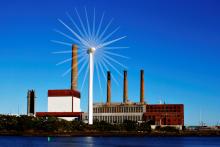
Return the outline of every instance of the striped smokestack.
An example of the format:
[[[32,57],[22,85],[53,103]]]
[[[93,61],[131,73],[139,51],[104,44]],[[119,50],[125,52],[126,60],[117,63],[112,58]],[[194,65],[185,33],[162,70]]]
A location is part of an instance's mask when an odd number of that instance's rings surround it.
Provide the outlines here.
[[[143,104],[144,104],[144,70],[141,70],[140,77],[140,103]]]
[[[124,79],[123,92],[123,103],[127,103],[128,99],[128,86],[127,75],[127,71],[124,71]]]
[[[77,83],[78,77],[77,79],[78,75],[78,66],[77,51],[77,47],[78,49],[77,45],[73,44],[72,47],[72,63],[71,68],[72,66],[71,75],[71,90],[76,90],[77,88]]]
[[[107,105],[110,105],[111,101],[111,75],[109,70],[107,73]]]

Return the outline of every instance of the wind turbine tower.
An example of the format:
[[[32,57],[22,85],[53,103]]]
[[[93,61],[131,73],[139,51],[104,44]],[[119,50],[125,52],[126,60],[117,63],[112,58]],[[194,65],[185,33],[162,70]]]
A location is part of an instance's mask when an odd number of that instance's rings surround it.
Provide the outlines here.
[[[95,48],[93,47],[91,48],[89,48],[87,52],[89,55],[89,87],[88,91],[89,89],[88,93],[89,91],[88,97],[88,101],[89,105],[88,106],[88,120],[90,125],[94,124],[93,123],[93,83],[94,67],[94,56]]]

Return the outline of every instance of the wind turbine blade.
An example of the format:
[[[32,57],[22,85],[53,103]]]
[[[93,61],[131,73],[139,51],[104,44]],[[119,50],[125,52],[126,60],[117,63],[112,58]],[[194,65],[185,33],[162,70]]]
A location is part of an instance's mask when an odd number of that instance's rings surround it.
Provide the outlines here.
[[[61,20],[59,18],[58,21],[62,24],[71,32],[82,42],[85,46],[89,44],[83,39],[74,31],[67,25]]]
[[[103,54],[103,56],[114,62],[124,68],[127,69],[127,67],[116,60],[105,54]]]
[[[90,41],[91,39],[91,32],[89,22],[89,20],[86,7],[85,8],[85,13],[87,25],[88,33],[90,37]]]
[[[83,90],[86,78],[88,74],[89,66],[88,64],[85,75],[84,76],[82,84],[80,90],[81,92]]]
[[[70,13],[66,13],[67,16],[70,20],[74,26],[80,34],[82,37],[82,38],[86,38],[86,34],[83,34],[83,33],[78,26],[74,21],[73,18],[68,14]]]
[[[112,78],[114,82],[115,82],[118,87],[119,85],[119,84],[115,78],[113,74],[112,73]],[[108,71],[108,69],[105,63],[105,61],[104,63],[102,59],[101,62],[106,70]],[[105,78],[106,80],[106,77]]]
[[[62,51],[52,52],[52,54],[57,54],[68,53],[72,53],[72,50],[67,50],[69,51]]]
[[[72,60],[72,56],[71,58],[66,59],[56,64],[57,66]],[[73,57],[75,58],[80,57],[84,54],[83,53],[79,54],[77,57]]]
[[[111,24],[114,19],[111,19],[110,21],[104,29],[100,36],[97,37],[100,39],[101,39]]]
[[[116,29],[109,34],[104,38],[100,41],[103,42],[104,42],[111,37],[114,33],[118,31],[120,27],[117,27]]]
[[[97,74],[99,85],[100,91],[101,103],[103,102],[102,99],[102,95],[103,97],[102,93],[103,89],[102,88],[100,77],[99,68],[98,70],[98,66],[99,65],[95,64],[95,69],[96,67]]]
[[[123,37],[118,38],[107,42],[102,44],[95,48],[98,48],[96,49],[104,47],[118,41],[125,38],[127,36],[123,36]]]
[[[114,53],[107,51],[103,50],[105,53],[111,55],[123,58],[127,59],[131,59],[129,57],[125,56],[115,53]]]
[[[67,50],[65,51],[60,51],[52,52],[52,54],[59,54],[72,53],[72,50]],[[84,50],[82,49],[77,51],[81,53],[86,51],[86,49]]]
[[[82,71],[86,65],[87,62],[88,64],[88,60],[85,60],[88,58],[86,58],[80,68],[78,72],[78,76],[79,74],[80,76]],[[75,78],[77,78],[76,76]]]
[[[86,30],[81,18],[76,8],[75,7],[75,11],[77,15],[80,22],[82,28],[87,37],[89,36],[88,33],[87,31],[86,33]]]
[[[103,62],[107,63],[110,67],[116,71],[122,78],[123,76],[122,75],[115,66],[110,63],[107,59],[103,58]]]
[[[78,61],[78,64],[77,64],[76,64],[72,67],[68,69],[65,73],[62,74],[62,76],[64,76],[70,72],[72,68],[76,68],[74,67],[78,66],[79,63],[80,64],[84,59],[85,61],[85,56],[83,57]]]
[[[129,47],[104,47],[101,49],[106,50],[111,50],[124,49],[131,48]]]
[[[76,43],[80,44],[80,41],[77,40],[71,37],[64,33],[60,31],[55,29],[54,31],[57,33],[58,33],[63,36],[75,42]]]
[[[99,35],[99,34],[102,24],[105,13],[103,12],[99,25],[95,36],[98,37]]]
[[[68,46],[72,46],[72,44],[70,43],[59,41],[55,40],[51,40],[51,42],[59,44]]]
[[[94,8],[93,21],[92,36],[94,39],[95,36],[95,8]]]

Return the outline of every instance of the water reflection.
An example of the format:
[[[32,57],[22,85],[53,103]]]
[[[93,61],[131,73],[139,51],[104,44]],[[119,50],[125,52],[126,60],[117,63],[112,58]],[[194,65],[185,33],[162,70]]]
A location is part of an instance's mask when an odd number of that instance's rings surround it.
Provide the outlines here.
[[[0,139],[0,147],[5,146],[21,147],[25,146],[30,147],[28,146],[35,147],[51,147],[49,146],[56,147],[104,147],[111,147],[113,146],[122,147],[126,146],[131,147],[141,146],[146,147],[193,147],[197,146],[201,147],[205,146],[206,147],[213,147],[220,146],[220,137],[29,137],[7,136],[1,136]]]

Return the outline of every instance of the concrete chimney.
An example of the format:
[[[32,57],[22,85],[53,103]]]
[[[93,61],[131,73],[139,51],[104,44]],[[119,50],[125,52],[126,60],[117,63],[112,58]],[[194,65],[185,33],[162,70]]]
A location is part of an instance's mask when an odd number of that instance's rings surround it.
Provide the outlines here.
[[[110,105],[111,101],[111,75],[109,70],[107,73],[107,105]]]
[[[128,100],[128,86],[127,75],[127,71],[124,71],[124,79],[123,92],[123,103],[125,103],[126,104]]]
[[[77,47],[78,49],[77,45],[73,44],[72,47],[72,63],[71,68],[72,66],[71,75],[71,90],[76,90],[77,88],[78,73],[78,62],[77,51]]]
[[[28,90],[27,97],[27,115],[30,116],[34,116],[35,114],[35,100],[36,96],[35,95],[35,91],[33,90]]]
[[[144,104],[144,70],[141,70],[140,77],[140,103],[143,104]]]

